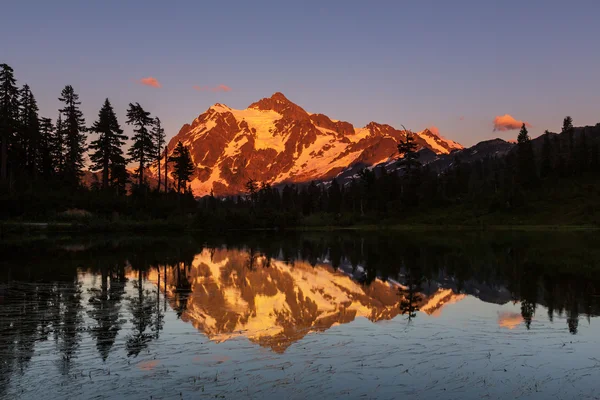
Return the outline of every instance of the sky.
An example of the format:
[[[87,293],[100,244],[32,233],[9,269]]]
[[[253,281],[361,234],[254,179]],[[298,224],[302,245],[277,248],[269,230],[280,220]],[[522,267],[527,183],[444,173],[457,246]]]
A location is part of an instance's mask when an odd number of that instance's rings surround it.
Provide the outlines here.
[[[29,84],[38,101],[41,115],[56,119],[60,90],[69,83],[79,93],[87,125],[92,125],[105,98],[109,97],[126,132],[125,115],[128,103],[137,102],[162,120],[169,138],[216,102],[239,109],[279,91],[309,112],[317,112],[361,127],[372,121],[417,131],[436,126],[440,134],[467,146],[495,137],[514,139],[522,122],[526,122],[533,138],[547,129],[559,132],[563,117],[571,114],[576,126],[600,123],[600,1],[588,1],[352,1],[142,1],[19,0],[3,2],[0,29],[0,62],[12,66],[19,84]]]

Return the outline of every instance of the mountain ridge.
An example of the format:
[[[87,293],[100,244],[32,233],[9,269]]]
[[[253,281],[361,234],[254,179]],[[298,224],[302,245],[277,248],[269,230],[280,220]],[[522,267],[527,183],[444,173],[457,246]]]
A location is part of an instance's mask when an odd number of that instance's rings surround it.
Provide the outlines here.
[[[191,184],[194,195],[201,196],[213,193],[218,196],[239,194],[245,191],[245,185],[251,179],[272,184],[299,183],[332,179],[355,164],[373,166],[397,157],[397,144],[407,135],[406,131],[372,121],[364,127],[356,128],[351,123],[332,119],[325,114],[311,113],[291,101],[282,92],[276,92],[271,97],[260,99],[241,111],[219,103],[214,104],[190,123],[185,123],[169,143],[170,150],[180,141],[189,148],[196,168]],[[428,148],[437,154],[445,154],[464,148],[460,144],[444,138],[428,129],[418,132],[411,132],[419,149]]]

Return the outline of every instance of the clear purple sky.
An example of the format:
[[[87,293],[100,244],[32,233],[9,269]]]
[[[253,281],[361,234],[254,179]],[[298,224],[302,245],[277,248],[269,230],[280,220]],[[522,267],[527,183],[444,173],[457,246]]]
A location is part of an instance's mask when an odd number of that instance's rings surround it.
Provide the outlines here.
[[[350,1],[147,1],[15,0],[2,3],[0,30],[0,60],[14,67],[19,84],[29,83],[38,100],[42,115],[56,118],[60,89],[70,83],[80,95],[87,124],[92,124],[105,97],[110,97],[124,126],[127,103],[138,102],[164,121],[169,137],[217,101],[239,109],[278,90],[310,112],[318,112],[362,126],[372,120],[417,130],[436,125],[442,134],[467,146],[491,137],[515,138],[517,131],[493,131],[494,117],[507,114],[530,123],[532,136],[538,136],[545,129],[558,130],[565,115],[572,114],[576,126],[600,122],[600,1]],[[204,87],[229,86],[231,92],[196,91],[194,85]],[[156,88],[139,84],[140,78],[155,77],[163,87]]]

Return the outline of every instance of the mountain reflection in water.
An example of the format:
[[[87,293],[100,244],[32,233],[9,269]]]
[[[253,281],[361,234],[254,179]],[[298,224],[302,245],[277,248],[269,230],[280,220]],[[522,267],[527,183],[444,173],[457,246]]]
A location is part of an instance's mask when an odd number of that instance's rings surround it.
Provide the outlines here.
[[[344,325],[349,333],[361,317],[373,323],[389,320],[406,321],[407,326],[419,327],[439,316],[442,324],[450,324],[446,316],[472,313],[479,323],[484,320],[476,311],[478,304],[498,305],[489,317],[496,330],[471,331],[481,337],[512,331],[536,335],[535,328],[557,319],[552,329],[568,337],[579,333],[581,321],[587,318],[589,325],[600,312],[600,279],[596,271],[600,268],[598,239],[590,235],[512,235],[493,237],[464,235],[460,237],[433,236],[293,235],[247,237],[243,239],[167,238],[83,239],[43,238],[39,240],[0,244],[3,256],[0,263],[0,397],[14,392],[9,383],[32,368],[32,358],[57,356],[52,362],[60,376],[74,376],[79,359],[104,364],[116,358],[135,359],[165,346],[161,334],[181,321],[205,335],[213,343],[250,341],[279,355],[287,354],[293,344],[313,335]],[[135,368],[140,372],[160,369],[160,361],[146,360]],[[320,335],[308,342],[318,347]],[[372,336],[370,344],[377,346],[377,336]]]

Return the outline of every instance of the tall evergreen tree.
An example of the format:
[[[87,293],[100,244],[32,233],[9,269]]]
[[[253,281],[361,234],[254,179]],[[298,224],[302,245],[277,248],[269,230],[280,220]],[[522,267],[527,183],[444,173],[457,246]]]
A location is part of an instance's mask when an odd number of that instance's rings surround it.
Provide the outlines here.
[[[550,134],[547,129],[544,134],[542,152],[542,161],[540,174],[543,179],[551,175],[552,171],[552,144],[550,138]]]
[[[80,183],[80,179],[83,174],[84,160],[84,154],[86,150],[86,137],[85,133],[86,129],[83,114],[79,107],[81,103],[78,96],[71,85],[67,85],[62,91],[59,100],[64,104],[63,108],[59,110],[63,118],[62,122],[65,140],[65,156],[62,174],[64,182],[70,187],[77,187]]]
[[[417,145],[414,141],[413,134],[407,130],[403,126],[406,136],[405,140],[400,140],[400,143],[398,145],[398,151],[402,157],[399,163],[405,169],[406,173],[410,175],[413,167],[418,167],[422,164],[418,161],[419,155],[417,152]]]
[[[572,151],[574,146],[574,142],[573,133],[574,129],[572,117],[568,116],[566,116],[563,121],[562,132],[566,134],[568,138],[569,150],[570,151]]]
[[[166,136],[165,135],[165,131],[161,124],[161,120],[157,117],[155,117],[153,126],[152,135],[154,138],[156,146],[156,154],[158,177],[158,191],[160,191],[161,185],[161,166],[162,150],[165,143]],[[166,186],[165,191],[166,193]]]
[[[154,158],[156,153],[155,144],[151,133],[148,129],[153,123],[150,113],[144,110],[139,103],[134,104],[130,103],[127,112],[127,124],[134,126],[133,144],[128,152],[130,160],[138,163],[138,167],[136,170],[138,184],[141,188],[145,183],[144,174],[144,170],[149,162]]]
[[[129,180],[129,173],[127,170],[124,157],[122,162],[115,162],[111,164],[110,171],[110,185],[118,196],[123,196],[127,194],[127,185],[130,181]]]
[[[19,93],[14,76],[14,72],[12,68],[6,64],[0,64],[0,183],[6,183],[8,178],[8,152],[18,127],[19,99]]]
[[[55,133],[54,127],[50,118],[40,118],[40,131],[39,150],[37,163],[38,167],[39,175],[46,180],[50,179],[54,174],[53,149],[52,149]]]
[[[172,175],[177,183],[177,191],[181,192],[182,184],[184,189],[185,189],[187,182],[191,181],[191,178],[194,172],[195,168],[188,148],[179,141],[170,158],[169,156],[169,161],[174,163]]]
[[[52,151],[52,155],[53,161],[55,165],[55,171],[60,177],[64,176],[65,162],[66,145],[64,124],[63,123],[62,117],[59,112],[55,128],[55,131],[51,145]]]
[[[563,157],[566,161],[567,165],[567,169],[565,172],[568,174],[572,174],[576,168],[575,162],[575,158],[574,131],[573,121],[570,116],[566,116],[563,121],[562,131],[561,132],[563,135],[563,141],[565,135],[567,139],[567,154]]]
[[[18,159],[16,160],[22,167],[24,172],[33,178],[37,173],[37,167],[36,163],[38,158],[40,134],[40,128],[37,103],[29,87],[26,83],[20,91],[20,108],[18,137],[16,142],[17,154]]]
[[[168,146],[165,146],[164,151],[164,160],[165,158],[164,167],[164,184],[165,192],[168,192]]]
[[[98,138],[92,142],[90,147],[93,151],[90,157],[93,164],[90,169],[93,171],[102,171],[102,188],[105,190],[109,188],[111,180],[110,174],[111,169],[115,170],[115,164],[125,165],[122,148],[127,138],[120,126],[113,108],[109,100],[106,99],[99,113],[98,120],[94,122],[90,130],[98,134]]]
[[[523,124],[517,139],[517,175],[519,183],[524,184],[529,184],[534,183],[537,177],[536,171],[536,167],[532,144],[525,124]]]

